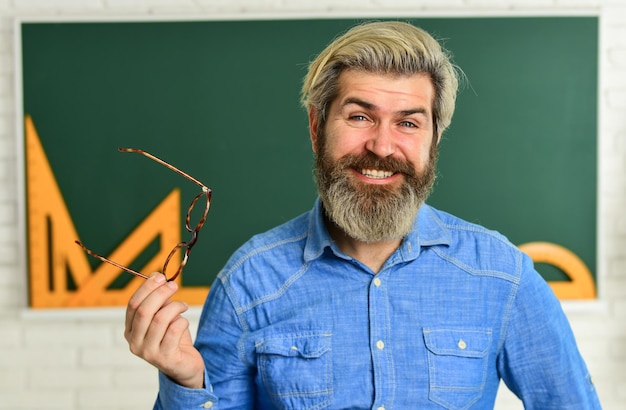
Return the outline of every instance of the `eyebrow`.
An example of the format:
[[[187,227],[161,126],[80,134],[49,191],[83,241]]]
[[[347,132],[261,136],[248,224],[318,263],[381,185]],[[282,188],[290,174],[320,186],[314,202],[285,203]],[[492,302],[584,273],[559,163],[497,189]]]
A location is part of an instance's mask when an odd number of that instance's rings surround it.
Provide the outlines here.
[[[355,104],[369,110],[377,110],[376,105],[361,99],[353,97],[346,99],[342,105],[344,107],[350,104]],[[405,110],[398,112],[403,116],[409,116],[413,114],[422,114],[427,116],[428,114],[426,108],[416,108]]]
[[[362,100],[358,98],[351,97],[351,98],[346,99],[342,105],[344,107],[351,104],[355,104],[367,109],[376,109],[375,105],[366,101]]]

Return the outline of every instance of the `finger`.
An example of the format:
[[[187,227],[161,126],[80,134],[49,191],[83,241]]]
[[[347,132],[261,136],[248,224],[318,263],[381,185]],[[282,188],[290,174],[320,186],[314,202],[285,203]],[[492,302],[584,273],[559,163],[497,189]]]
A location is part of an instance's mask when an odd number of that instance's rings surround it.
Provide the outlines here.
[[[165,356],[169,355],[173,352],[175,352],[183,347],[183,343],[190,344],[191,339],[189,331],[189,321],[184,317],[179,315],[171,321],[166,333],[161,340],[161,350]],[[185,304],[185,312],[188,308]]]
[[[127,340],[131,346],[131,350],[136,350],[141,351],[145,336],[151,326],[156,314],[164,307],[169,305],[171,296],[175,293],[178,288],[176,283],[172,282],[166,282],[162,285],[157,287],[143,299],[139,305],[134,309],[134,313],[125,333]]]
[[[166,280],[164,275],[159,272],[155,273],[138,288],[131,297],[127,305],[125,321],[126,331],[130,330],[132,325],[137,308],[139,307],[145,298],[157,288],[165,284]]]
[[[172,327],[172,324],[177,322],[181,318],[181,314],[188,310],[187,305],[181,302],[172,302],[161,308],[155,315],[143,339],[142,347],[143,351],[143,357],[151,360],[156,363],[160,361],[169,362],[169,355],[179,347],[177,344],[168,344],[169,352],[164,352],[163,347],[163,340],[180,337],[176,335],[181,331],[180,326],[176,326]]]

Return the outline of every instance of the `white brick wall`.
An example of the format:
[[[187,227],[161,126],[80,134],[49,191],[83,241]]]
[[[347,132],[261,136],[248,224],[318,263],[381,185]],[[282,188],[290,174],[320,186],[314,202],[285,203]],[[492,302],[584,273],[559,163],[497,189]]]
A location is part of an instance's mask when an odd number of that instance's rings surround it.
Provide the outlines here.
[[[594,376],[605,409],[626,409],[626,199],[626,0],[292,0],[0,0],[0,409],[120,409],[150,408],[157,389],[155,370],[131,355],[123,339],[123,312],[119,309],[38,314],[26,310],[26,282],[20,269],[17,216],[19,208],[16,162],[16,142],[15,57],[13,27],[14,17],[30,17],[173,16],[180,15],[213,18],[224,16],[252,17],[256,14],[312,16],[353,15],[357,13],[376,13],[380,15],[413,15],[424,13],[429,15],[558,14],[593,12],[601,16],[599,112],[599,244],[598,248],[600,301],[590,304],[570,303],[565,306],[583,353]],[[522,406],[506,389],[502,389],[497,404],[497,409],[518,409]],[[195,324],[199,313],[196,309],[188,315]]]

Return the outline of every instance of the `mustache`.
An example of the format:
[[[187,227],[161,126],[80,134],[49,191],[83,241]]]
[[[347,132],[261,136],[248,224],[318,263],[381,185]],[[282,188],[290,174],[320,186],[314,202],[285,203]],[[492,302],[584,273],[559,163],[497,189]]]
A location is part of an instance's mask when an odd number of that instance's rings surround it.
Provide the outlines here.
[[[339,169],[355,169],[359,171],[363,169],[374,169],[384,171],[389,171],[395,173],[401,173],[409,177],[417,177],[414,167],[410,163],[391,157],[382,158],[370,152],[363,155],[348,155],[340,159],[337,164]]]

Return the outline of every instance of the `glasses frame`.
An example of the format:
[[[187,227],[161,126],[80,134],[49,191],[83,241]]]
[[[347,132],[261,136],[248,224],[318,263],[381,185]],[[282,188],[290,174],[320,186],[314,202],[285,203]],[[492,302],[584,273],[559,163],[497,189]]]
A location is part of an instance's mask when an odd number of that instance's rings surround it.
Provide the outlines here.
[[[179,242],[169,253],[163,265],[162,273],[166,276],[166,270],[172,258],[180,249],[185,248],[181,262],[176,271],[170,278],[165,277],[168,282],[173,281],[181,274],[187,263],[191,250],[197,241],[199,232],[206,221],[211,202],[212,190],[198,180],[159,158],[141,149],[131,148],[118,148],[118,152],[135,153],[143,155],[155,161],[180,175],[199,186],[200,186],[202,191],[194,197],[189,206],[185,220],[185,228],[191,235],[191,239]],[[98,254],[88,248],[79,239],[74,242],[81,247],[86,253],[104,262],[108,263],[124,271],[147,280],[149,276],[127,267]],[[202,216],[197,224],[193,228],[190,226],[191,214],[197,202],[204,197],[206,198],[206,204]]]

